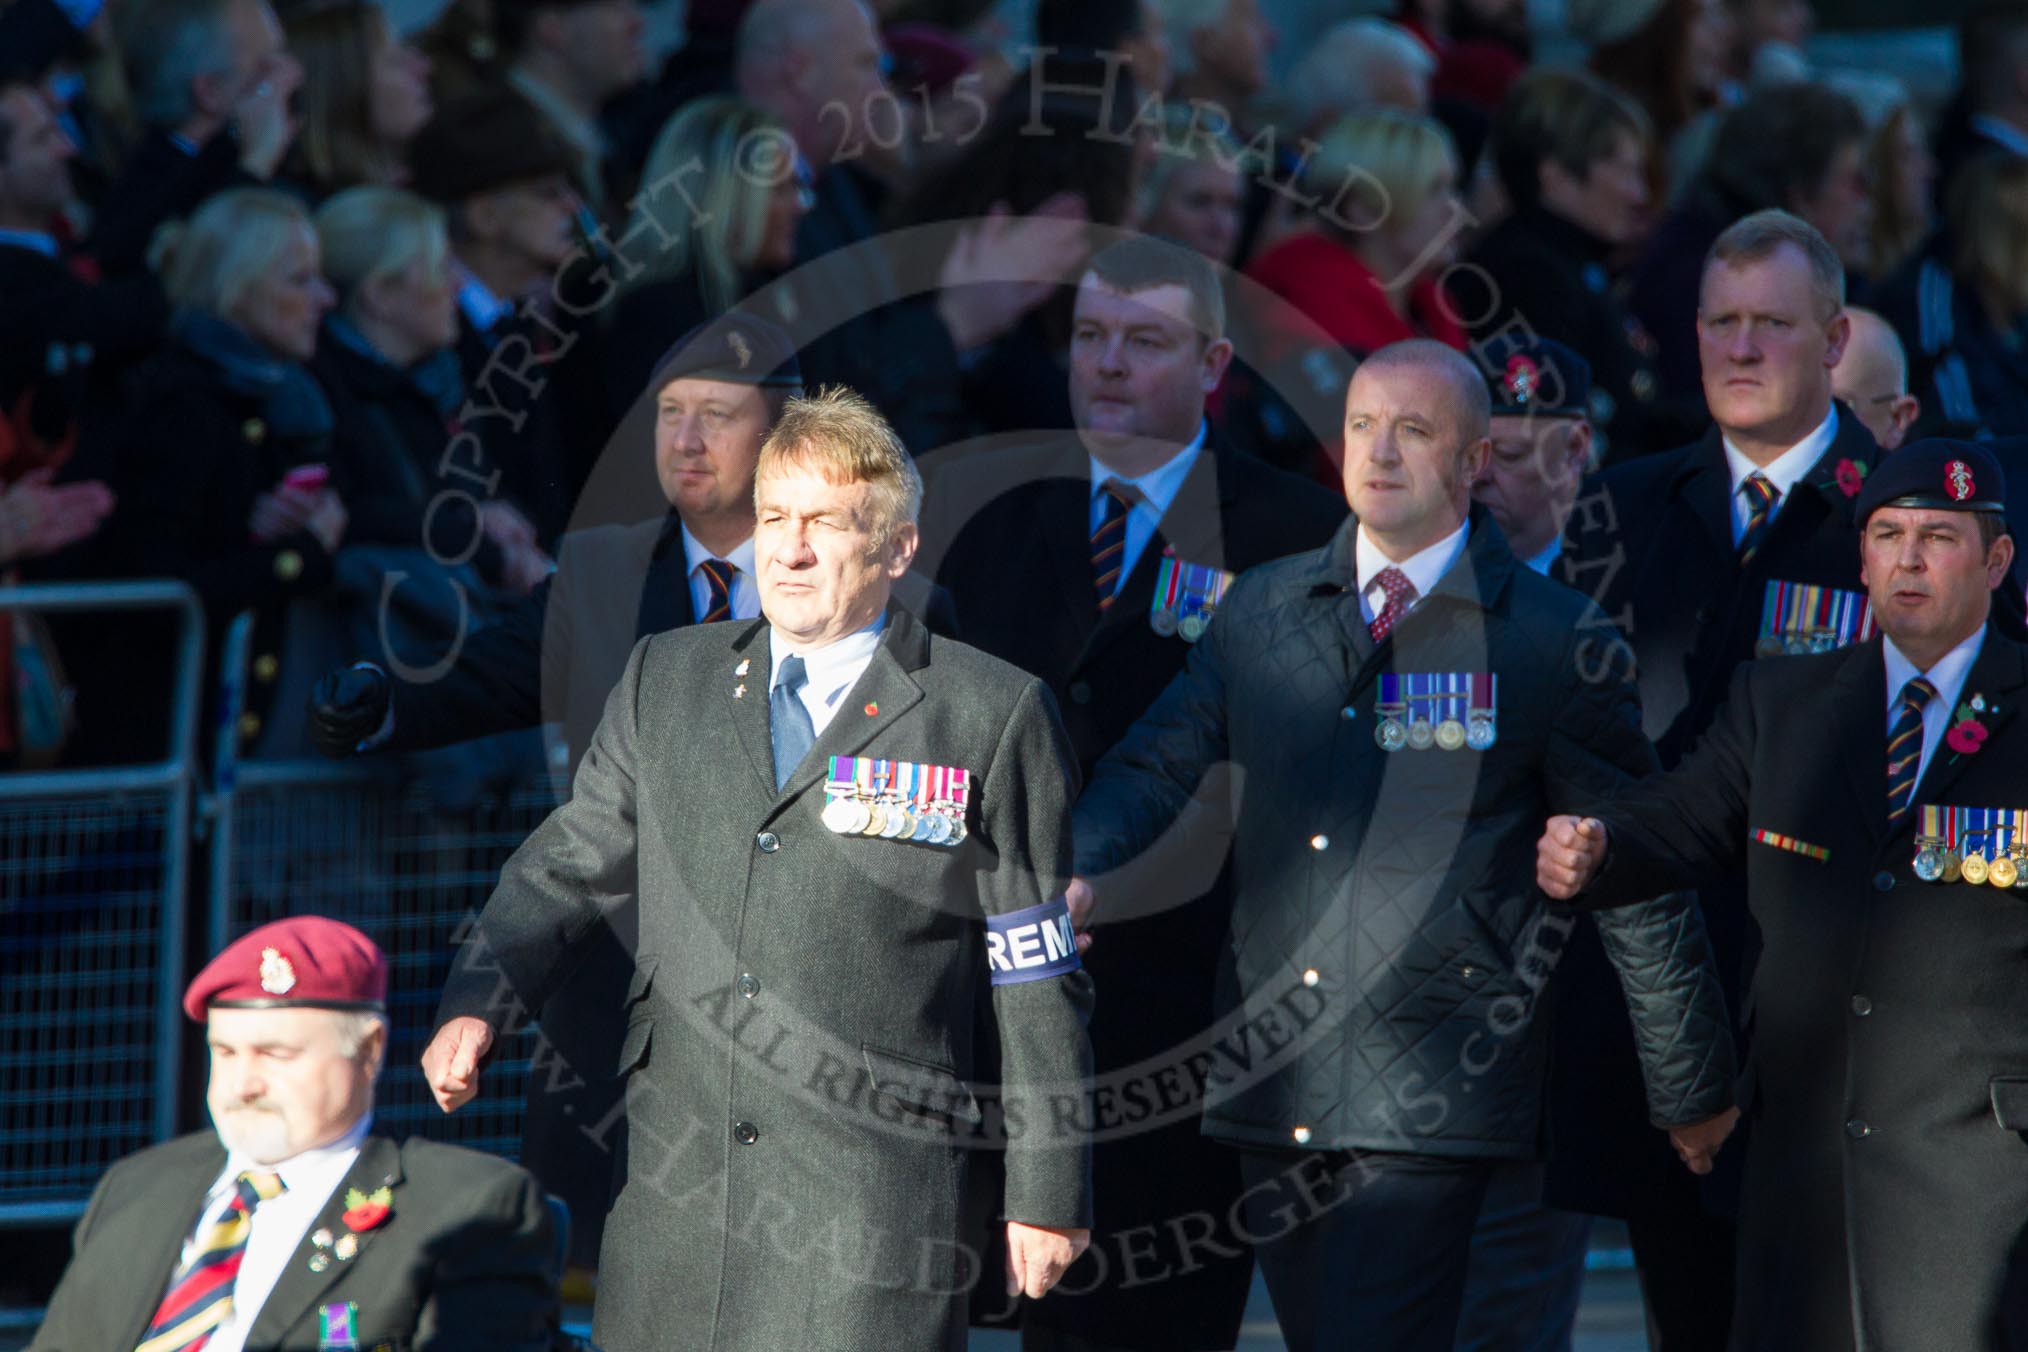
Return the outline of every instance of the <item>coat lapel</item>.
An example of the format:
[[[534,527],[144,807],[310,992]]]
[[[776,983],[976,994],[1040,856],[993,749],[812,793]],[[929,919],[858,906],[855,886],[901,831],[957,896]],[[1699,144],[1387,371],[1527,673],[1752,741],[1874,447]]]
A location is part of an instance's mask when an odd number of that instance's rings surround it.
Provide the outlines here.
[[[367,1194],[383,1186],[395,1190],[391,1216],[379,1226],[356,1237],[361,1252],[391,1225],[400,1224],[402,1174],[398,1147],[389,1138],[368,1135],[357,1159],[316,1217],[255,1318],[246,1340],[247,1348],[280,1347],[288,1330],[300,1321],[322,1294],[358,1260],[333,1261],[321,1272],[311,1271],[310,1259],[317,1251],[310,1238],[320,1229],[328,1229],[337,1237],[351,1232],[342,1224],[346,1193],[354,1189]]]
[[[1942,804],[1947,793],[1980,756],[1994,754],[1990,746],[2017,714],[2028,680],[2022,647],[2003,638],[1990,628],[1968,674],[1958,700],[1958,706],[1966,704],[1976,695],[1982,696],[1988,708],[1975,716],[1988,730],[1987,744],[1978,751],[1965,754],[1954,750],[1945,742],[1939,743],[1914,792],[1913,804]],[[1946,728],[1957,722],[1955,706],[1946,712]],[[1904,820],[1904,829],[1911,829],[1918,815],[1912,811]],[[2002,804],[1975,804],[1971,806],[2006,806]]]
[[[1091,484],[1085,464],[1070,465],[1067,458],[1057,477],[1052,477],[1044,483],[1037,527],[1043,538],[1043,553],[1055,575],[1054,594],[1067,599],[1067,606],[1081,651],[1100,621],[1091,562],[1090,501]]]
[[[1155,586],[1165,551],[1172,550],[1177,558],[1192,563],[1222,566],[1224,555],[1220,510],[1223,497],[1218,456],[1208,440],[1140,554],[1123,587],[1093,630],[1073,670],[1082,670],[1125,635],[1147,624]]]
[[[649,635],[695,623],[687,559],[681,537],[680,518],[672,511],[667,515],[644,576],[637,614],[636,635]]]
[[[1714,549],[1728,561],[1735,559],[1737,550],[1733,536],[1732,487],[1720,433],[1714,425],[1706,434],[1683,481],[1682,498],[1705,530]]]
[[[770,821],[827,774],[829,757],[854,755],[924,699],[924,692],[911,675],[928,661],[928,634],[904,608],[889,604],[886,630],[865,672],[840,698],[840,706],[787,782],[768,816]]]
[[[713,673],[706,678],[721,681],[731,721],[769,800],[776,796],[772,741],[769,719],[769,696],[771,676],[770,628],[764,616],[754,620],[738,633],[724,657],[723,674]],[[742,676],[737,670],[743,661],[748,668]]]
[[[147,1197],[136,1208],[136,1214],[145,1218],[147,1228],[134,1236],[128,1269],[141,1278],[120,1288],[127,1307],[113,1326],[123,1330],[120,1347],[135,1347],[154,1316],[182,1254],[182,1246],[196,1228],[208,1191],[227,1161],[224,1147],[215,1143],[187,1170],[164,1171],[157,1175]]]
[[[1881,641],[1877,638],[1849,648],[1832,685],[1826,726],[1830,728],[1842,762],[1841,780],[1851,789],[1860,820],[1872,842],[1877,846],[1887,837],[1886,758],[1886,706],[1885,673]]]

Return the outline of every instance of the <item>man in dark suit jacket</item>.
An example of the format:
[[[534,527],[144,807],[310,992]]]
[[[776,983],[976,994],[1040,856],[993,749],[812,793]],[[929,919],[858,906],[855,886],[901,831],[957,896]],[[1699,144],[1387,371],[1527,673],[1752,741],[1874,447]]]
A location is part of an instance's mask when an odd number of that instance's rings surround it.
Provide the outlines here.
[[[1836,253],[1815,229],[1784,212],[1763,212],[1744,218],[1719,238],[1705,261],[1698,324],[1704,391],[1715,424],[1698,443],[1610,468],[1581,492],[1568,532],[1567,581],[1594,598],[1631,645],[1647,730],[1665,768],[1675,767],[1708,726],[1735,670],[1762,651],[1843,645],[1866,636],[1851,499],[1882,456],[1861,420],[1832,401],[1831,376],[1850,335]],[[1626,1218],[1653,1320],[1665,1347],[1722,1347],[1729,1322],[1733,1176],[1714,1187],[1685,1177],[1652,1141],[1612,1126],[1632,1101],[1633,1038],[1619,1022],[1596,1017],[1616,999],[1616,984],[1587,922],[1575,931],[1562,976],[1574,1017],[1560,1024],[1558,1073],[1584,1111],[1559,1116],[1559,1143],[1551,1168],[1550,1196],[1559,1206]],[[1736,1020],[1747,1022],[1738,999],[1754,941],[1739,888],[1721,879],[1700,896]]]
[[[401,1144],[371,1132],[373,1088],[386,1046],[387,959],[365,934],[329,918],[297,917],[260,927],[231,944],[200,972],[185,994],[184,1011],[206,1027],[211,1056],[208,1101],[215,1129],[160,1144],[118,1163],[102,1178],[76,1231],[73,1257],[31,1347],[36,1352],[106,1352],[110,1349],[317,1352],[333,1348],[539,1352],[552,1346],[556,1327],[555,1241],[549,1209],[530,1174],[504,1160],[416,1138]]]
[[[1155,239],[1130,238],[1095,256],[1078,289],[1071,350],[1070,399],[1081,437],[1056,443],[933,458],[926,466],[931,567],[953,596],[969,641],[1047,681],[1061,707],[1081,773],[1088,774],[1179,670],[1228,577],[1281,555],[1322,545],[1346,514],[1342,498],[1222,445],[1207,433],[1202,406],[1230,360],[1219,278],[1202,256]],[[1251,1255],[1226,1222],[1241,1186],[1236,1155],[1202,1138],[1194,1110],[1115,1136],[1095,1146],[1095,1244],[1059,1295],[1027,1311],[1028,1345],[1166,1349],[1233,1345],[1250,1283]],[[1211,1023],[1214,972],[1229,903],[1216,853],[1197,860],[1192,883],[1122,897],[1094,933],[1093,981],[1107,993],[1091,1023],[1095,1062],[1101,1076],[1157,1058],[1181,1071],[1192,1039]],[[1188,1212],[1219,1218],[1193,1261],[1165,1219]],[[1105,521],[1110,486],[1133,499],[1094,541],[1094,515]]]
[[[1112,878],[1164,834],[1230,834],[1235,884],[1219,1020],[1207,1033],[1205,1131],[1243,1150],[1245,1218],[1291,1348],[1450,1349],[1474,1225],[1490,1177],[1502,1162],[1540,1157],[1547,1031],[1537,1003],[1566,929],[1528,884],[1529,804],[1605,797],[1654,768],[1626,671],[1587,671],[1580,651],[1612,632],[1578,596],[1520,566],[1469,489],[1487,454],[1487,385],[1469,359],[1434,341],[1385,347],[1358,368],[1347,391],[1345,483],[1355,515],[1324,549],[1263,565],[1238,579],[1178,677],[1097,769],[1076,810],[1079,876],[1071,903],[1103,916]],[[1650,1120],[1701,1170],[1731,1124],[1732,1045],[1696,906],[1665,898],[1603,919],[1643,1043]]]
[[[1666,886],[1742,875],[1764,945],[1754,978],[1753,1037],[1741,1101],[1748,1118],[1734,1347],[1746,1352],[1919,1348],[1955,1352],[2021,1347],[2028,1320],[2028,913],[2013,887],[2028,870],[2028,801],[2019,767],[2028,745],[2018,714],[2028,693],[2028,651],[1993,628],[1990,599],[2012,562],[1999,464],[1973,443],[1926,441],[1904,448],[1872,474],[1858,501],[1864,581],[1883,635],[1841,650],[1747,664],[1706,736],[1681,766],[1590,809],[1597,818],[1553,818],[1540,843],[1539,882],[1551,896],[1601,906]]]
[[[963,1348],[967,1291],[983,1277],[1040,1298],[1085,1245],[1090,1221],[1089,1151],[1076,1109],[1091,1065],[1084,1027],[1091,1000],[1061,890],[1069,869],[1068,808],[1075,771],[1046,686],[992,657],[932,636],[889,598],[916,549],[920,478],[892,430],[856,395],[835,391],[789,404],[761,455],[755,544],[764,620],[655,634],[637,646],[565,803],[510,860],[447,991],[423,1069],[446,1110],[467,1101],[496,1030],[545,997],[606,904],[637,896],[642,940],[617,1067],[627,1078],[628,1139],[605,1232],[594,1337],[613,1352],[685,1347]],[[1003,1083],[991,1126],[975,1085],[983,1038],[999,1045]],[[988,1194],[976,1148],[1005,1141],[1004,1187]],[[1008,1241],[1004,1275],[979,1270],[989,1219]]]

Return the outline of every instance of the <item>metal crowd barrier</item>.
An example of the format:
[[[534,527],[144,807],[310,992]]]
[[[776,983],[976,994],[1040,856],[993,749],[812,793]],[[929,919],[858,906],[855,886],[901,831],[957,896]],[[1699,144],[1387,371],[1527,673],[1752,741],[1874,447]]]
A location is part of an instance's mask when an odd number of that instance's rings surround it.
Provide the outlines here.
[[[186,891],[198,770],[195,755],[204,661],[205,617],[195,593],[178,582],[146,581],[0,587],[0,614],[169,611],[179,619],[170,745],[165,759],[147,765],[0,774],[0,1227],[72,1221],[81,1214],[97,1177],[113,1162],[175,1130],[182,1030],[179,1009]]]
[[[556,803],[548,778],[530,779],[463,812],[443,812],[386,761],[238,760],[234,733],[243,704],[251,625],[244,615],[229,630],[220,663],[222,688],[212,792],[207,798],[209,881],[207,940],[212,952],[255,926],[293,914],[323,914],[354,924],[378,943],[390,958],[390,1047],[376,1097],[376,1129],[397,1136],[417,1134],[512,1157],[519,1156],[522,1112],[535,1037],[529,1031],[507,1041],[488,1068],[481,1094],[454,1115],[443,1115],[428,1095],[418,1065],[455,952],[510,855]]]

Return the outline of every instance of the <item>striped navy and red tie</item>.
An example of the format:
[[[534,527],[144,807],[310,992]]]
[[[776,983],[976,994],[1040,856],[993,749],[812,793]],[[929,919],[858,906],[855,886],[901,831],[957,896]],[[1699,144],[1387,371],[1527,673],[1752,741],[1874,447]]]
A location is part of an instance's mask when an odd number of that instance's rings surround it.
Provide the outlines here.
[[[1902,688],[1894,724],[1890,731],[1887,749],[1888,816],[1890,825],[1898,824],[1911,807],[1923,745],[1923,710],[1936,694],[1935,688],[1926,678],[1918,676],[1912,679]]]
[[[732,583],[737,571],[733,563],[717,558],[708,558],[699,563],[698,568],[705,578],[708,591],[707,606],[701,622],[710,623],[731,618],[730,592]]]
[[[197,1352],[205,1346],[215,1329],[231,1314],[234,1282],[244,1256],[254,1208],[285,1191],[279,1174],[244,1172],[237,1176],[234,1198],[218,1219],[199,1233],[189,1259],[175,1273],[135,1352]]]
[[[1103,498],[1101,521],[1090,537],[1090,551],[1098,608],[1102,614],[1108,610],[1115,599],[1124,553],[1127,517],[1134,502],[1134,490],[1115,479],[1109,479],[1100,487]]]

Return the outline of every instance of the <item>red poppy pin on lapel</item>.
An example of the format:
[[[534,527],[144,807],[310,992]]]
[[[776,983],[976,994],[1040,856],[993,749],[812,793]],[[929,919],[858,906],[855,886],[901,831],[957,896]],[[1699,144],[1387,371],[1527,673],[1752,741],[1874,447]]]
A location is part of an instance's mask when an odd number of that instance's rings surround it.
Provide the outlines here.
[[[1945,742],[1955,752],[1961,754],[1975,754],[1989,737],[1989,729],[1979,720],[1978,715],[1986,711],[1986,702],[1982,695],[1974,694],[1969,701],[1960,704],[1955,712],[1955,721],[1946,733]]]
[[[383,1186],[366,1195],[357,1189],[348,1189],[345,1198],[347,1208],[341,1217],[342,1223],[353,1233],[363,1233],[379,1227],[391,1216],[392,1193],[390,1188]]]

